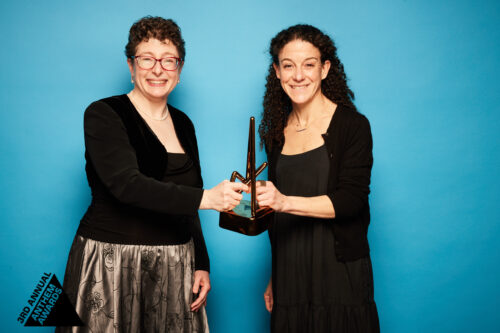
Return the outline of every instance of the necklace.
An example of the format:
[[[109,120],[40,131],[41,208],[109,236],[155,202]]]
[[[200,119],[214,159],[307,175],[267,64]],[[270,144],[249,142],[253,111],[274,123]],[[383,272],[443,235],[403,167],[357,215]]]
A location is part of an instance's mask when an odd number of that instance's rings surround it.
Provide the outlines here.
[[[144,113],[138,109],[140,113],[142,113],[154,120],[159,121],[163,121],[167,119],[169,115],[169,112],[168,107],[166,104],[164,110],[164,115],[158,118],[159,117],[154,117],[154,116],[148,113]]]
[[[295,114],[296,122],[297,120],[295,131],[298,132],[302,132],[308,129],[309,124],[310,125],[321,117],[321,114],[319,117],[312,120],[310,120],[308,124],[302,127],[298,115],[299,114],[295,111],[291,111]],[[336,109],[336,106],[335,106],[332,114],[332,116]]]
[[[167,119],[169,115],[169,112],[168,107],[166,104],[162,113],[165,113],[160,117],[155,117],[149,113],[143,111],[138,108],[135,103],[133,103],[137,111],[142,114],[145,115],[150,118],[157,121],[163,121]],[[129,98],[131,97],[129,94]]]
[[[302,128],[300,128],[301,124],[300,125],[300,121],[296,112],[294,112],[297,122],[295,131],[297,132],[301,132],[307,130],[308,127],[306,126]]]

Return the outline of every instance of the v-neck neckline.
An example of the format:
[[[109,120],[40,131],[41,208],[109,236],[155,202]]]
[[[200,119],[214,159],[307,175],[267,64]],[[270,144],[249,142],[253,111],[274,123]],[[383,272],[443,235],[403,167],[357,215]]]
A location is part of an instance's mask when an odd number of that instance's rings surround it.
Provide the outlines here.
[[[331,130],[333,130],[334,122],[335,117],[336,119],[336,115],[339,111],[340,107],[339,103],[338,105],[337,103],[334,111],[329,122],[329,124],[325,132],[321,134],[319,135],[321,135],[323,139],[323,143],[322,144],[318,146],[303,152],[295,154],[283,154],[284,142],[280,149],[280,155],[287,156],[293,156],[303,154],[320,148],[326,144],[325,136],[328,136]]]
[[[128,104],[128,106],[143,123],[148,130],[154,137],[156,140],[158,144],[162,146],[166,154],[170,153],[165,146],[161,141],[158,136],[147,122],[142,116],[137,109],[130,99],[130,97],[126,94],[124,94]],[[184,152],[182,153],[187,154],[186,150],[183,144],[182,143],[181,139],[177,134],[176,126],[175,122],[174,117],[170,111],[169,107],[170,117],[172,120],[174,131],[178,141]],[[168,108],[168,103],[167,106]]]

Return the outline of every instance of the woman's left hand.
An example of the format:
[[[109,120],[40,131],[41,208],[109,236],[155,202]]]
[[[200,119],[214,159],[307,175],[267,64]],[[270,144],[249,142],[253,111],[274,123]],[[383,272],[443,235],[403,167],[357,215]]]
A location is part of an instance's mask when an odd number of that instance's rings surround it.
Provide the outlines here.
[[[202,306],[206,305],[207,295],[211,288],[210,283],[209,272],[201,270],[196,270],[194,274],[193,294],[198,294],[197,298],[191,305],[191,311],[198,311]]]
[[[280,193],[278,189],[274,185],[271,181],[257,181],[256,188],[257,199],[259,206],[267,206],[278,212],[280,212],[284,210],[286,200],[286,196]]]

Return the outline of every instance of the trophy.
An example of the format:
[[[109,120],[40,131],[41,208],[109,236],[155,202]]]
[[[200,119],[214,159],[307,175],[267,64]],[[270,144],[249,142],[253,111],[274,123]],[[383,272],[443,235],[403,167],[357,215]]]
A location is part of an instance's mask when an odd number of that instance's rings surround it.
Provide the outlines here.
[[[233,182],[238,179],[243,183],[250,186],[251,192],[251,200],[241,200],[240,204],[230,211],[220,213],[219,226],[226,229],[247,235],[252,236],[258,235],[267,229],[274,216],[274,211],[268,207],[258,207],[256,200],[256,177],[268,166],[266,161],[256,170],[255,165],[255,118],[251,116],[250,123],[246,172],[246,179],[236,171],[232,173],[230,181]]]

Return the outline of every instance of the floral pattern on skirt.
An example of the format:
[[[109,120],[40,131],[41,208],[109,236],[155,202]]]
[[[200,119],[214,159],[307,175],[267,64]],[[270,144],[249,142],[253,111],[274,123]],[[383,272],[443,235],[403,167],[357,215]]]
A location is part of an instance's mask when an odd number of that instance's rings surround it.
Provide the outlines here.
[[[192,240],[184,244],[159,246],[114,244],[101,242],[76,235],[70,251],[63,287],[81,319],[88,326],[82,327],[58,327],[55,332],[173,332],[209,332],[206,312],[204,306],[197,312],[190,311],[190,305],[193,301],[192,288],[194,277],[194,245]]]

